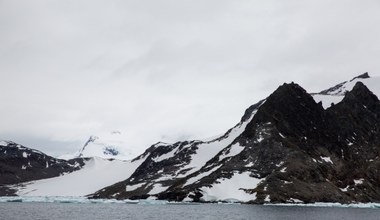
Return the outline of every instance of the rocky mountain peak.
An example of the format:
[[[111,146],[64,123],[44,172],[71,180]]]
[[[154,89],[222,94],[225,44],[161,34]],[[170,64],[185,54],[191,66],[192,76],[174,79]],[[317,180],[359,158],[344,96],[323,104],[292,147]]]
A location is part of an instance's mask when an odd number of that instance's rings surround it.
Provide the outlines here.
[[[343,100],[343,102],[355,103],[359,103],[365,105],[367,106],[365,107],[372,106],[377,103],[379,101],[376,95],[373,94],[361,81],[357,82],[351,91],[347,92]]]
[[[351,81],[354,81],[356,79],[365,79],[370,78],[370,77],[368,73],[369,72],[366,72],[362,74],[353,78]]]
[[[288,83],[285,83],[272,93],[267,99],[265,104],[263,105],[269,105],[275,109],[283,111],[286,110],[292,110],[293,106],[295,108],[301,107],[306,107],[306,105],[316,105],[315,101],[314,100],[311,96],[311,95],[306,92],[307,91],[297,84],[292,82],[293,83],[286,84]],[[291,109],[286,109],[289,108]]]
[[[346,93],[342,101],[332,106],[331,108],[327,109],[327,113],[335,120],[334,125],[341,135],[337,137],[350,145],[355,144],[362,147],[373,141],[375,143],[379,140],[378,133],[380,129],[380,103],[376,95],[375,95],[361,82],[357,82],[354,86],[352,90]],[[363,152],[363,149],[359,150]]]
[[[253,132],[255,125],[260,124],[270,123],[277,127],[278,130],[283,134],[293,136],[305,136],[312,135],[314,128],[323,128],[323,118],[324,112],[323,107],[315,102],[311,95],[306,92],[302,87],[294,83],[287,84],[286,83],[281,86],[267,98],[265,103],[259,108],[253,120],[248,125],[246,130],[249,133]]]

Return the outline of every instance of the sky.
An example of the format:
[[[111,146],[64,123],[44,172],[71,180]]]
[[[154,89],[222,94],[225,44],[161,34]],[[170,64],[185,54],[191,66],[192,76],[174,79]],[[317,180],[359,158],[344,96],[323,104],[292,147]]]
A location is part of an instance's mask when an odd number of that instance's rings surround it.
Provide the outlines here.
[[[91,135],[100,135],[114,131],[120,131],[124,142],[136,154],[143,152],[150,145],[159,141],[169,142],[205,138],[221,134],[238,123],[246,108],[267,96],[283,83],[293,81],[300,84],[309,92],[319,91],[367,71],[372,75],[380,75],[380,12],[380,0],[307,0],[303,1],[293,0],[284,1],[272,0],[232,0],[134,0],[67,0],[63,1],[41,0],[0,0],[0,139],[11,140],[56,156],[77,151]]]

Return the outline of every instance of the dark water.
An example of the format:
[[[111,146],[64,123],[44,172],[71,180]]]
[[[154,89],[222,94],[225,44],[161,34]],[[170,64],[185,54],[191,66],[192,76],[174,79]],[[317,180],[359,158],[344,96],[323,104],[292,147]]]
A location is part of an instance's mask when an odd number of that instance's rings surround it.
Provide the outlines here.
[[[54,203],[0,203],[0,220],[10,220],[17,219],[28,220],[32,219],[45,220],[55,219],[70,220],[80,219],[82,220],[105,219],[202,219],[210,220],[214,219],[223,220],[248,219],[265,219],[270,220],[279,219],[283,220],[290,219],[325,219],[356,219],[363,220],[380,219],[380,209],[341,208],[302,207],[257,206],[253,205],[233,205],[213,204],[191,205],[144,205],[122,204],[76,204]]]

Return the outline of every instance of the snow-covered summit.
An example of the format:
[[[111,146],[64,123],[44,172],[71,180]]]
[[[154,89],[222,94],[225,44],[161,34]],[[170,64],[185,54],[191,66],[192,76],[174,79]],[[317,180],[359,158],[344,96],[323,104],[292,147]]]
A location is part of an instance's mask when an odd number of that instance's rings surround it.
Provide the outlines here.
[[[325,109],[331,106],[331,103],[336,104],[343,100],[344,96],[346,92],[351,91],[355,84],[360,81],[361,82],[367,86],[376,96],[380,97],[380,76],[370,76],[366,71],[366,73],[359,75],[348,81],[345,81],[334,86],[330,88],[317,93],[313,93],[311,94],[316,102],[320,102],[321,101],[323,106]]]
[[[123,140],[122,132],[118,131],[113,131],[108,133],[100,135],[93,135],[88,138],[81,149],[75,153],[61,156],[60,158],[65,159],[79,158],[90,157],[99,157],[107,159],[111,159],[126,160],[132,159],[134,155],[127,145]]]

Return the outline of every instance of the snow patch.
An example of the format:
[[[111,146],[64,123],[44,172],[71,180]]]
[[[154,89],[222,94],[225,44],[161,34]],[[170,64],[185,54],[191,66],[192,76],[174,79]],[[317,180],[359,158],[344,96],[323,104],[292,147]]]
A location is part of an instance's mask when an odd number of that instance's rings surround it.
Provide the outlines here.
[[[220,156],[219,155],[219,159],[220,161],[224,159],[224,158],[231,157],[235,156],[241,153],[244,149],[245,148],[238,143],[236,143],[231,146],[228,154],[224,154]]]
[[[191,198],[187,196],[187,197],[182,200],[184,202],[191,202],[194,200],[192,199]]]
[[[196,182],[204,177],[208,176],[209,175],[221,167],[223,165],[218,165],[220,166],[215,167],[212,169],[206,172],[202,173],[197,176],[196,176],[189,178],[184,186],[186,186],[192,184]]]
[[[205,201],[218,201],[237,200],[243,202],[247,202],[256,199],[256,193],[250,194],[244,191],[243,189],[253,189],[257,187],[257,185],[264,179],[260,179],[253,177],[251,177],[247,171],[243,173],[234,173],[231,179],[222,178],[217,181],[220,183],[215,183],[210,187],[202,187],[201,189],[203,193],[202,199]]]
[[[271,123],[269,122],[266,123],[260,126],[256,133],[256,140],[253,141],[256,143],[261,143],[264,139],[265,141],[265,138],[270,136],[271,135],[268,131],[270,130],[266,127],[271,125]]]
[[[353,180],[356,186],[357,185],[363,184],[364,180],[362,177],[361,179],[355,180]]]
[[[270,195],[267,195],[264,200],[264,201],[268,203],[272,200],[270,200]]]
[[[276,167],[281,167],[284,163],[284,161],[279,162],[281,163],[276,164]]]
[[[159,162],[170,158],[175,156],[175,152],[176,148],[167,153],[155,158],[153,158],[151,159],[155,162]]]
[[[129,191],[133,191],[145,185],[145,183],[141,183],[139,184],[131,185],[127,185],[126,188],[127,193]]]
[[[336,104],[342,101],[344,97],[345,96],[331,95],[325,95],[318,94],[311,96],[314,98],[315,102],[322,102],[322,105],[324,109],[330,108],[331,104]]]
[[[333,164],[333,163],[330,157],[321,157],[323,156],[320,157],[323,161],[328,162],[332,164]]]
[[[298,199],[291,198],[287,201],[289,202],[294,203],[305,203],[303,201]]]
[[[156,183],[157,184],[153,184],[153,186],[152,190],[150,190],[149,194],[153,195],[156,194],[160,193],[168,189],[170,187],[168,186],[162,186],[162,184]]]
[[[262,142],[264,139],[262,136],[259,136],[256,141],[258,143]]]
[[[246,167],[250,167],[254,166],[255,163],[253,162],[251,162],[246,165],[244,166]]]

